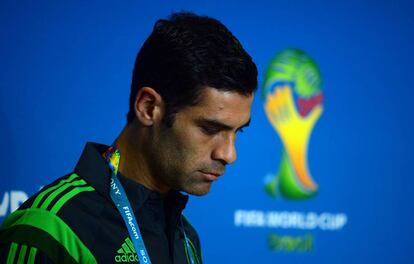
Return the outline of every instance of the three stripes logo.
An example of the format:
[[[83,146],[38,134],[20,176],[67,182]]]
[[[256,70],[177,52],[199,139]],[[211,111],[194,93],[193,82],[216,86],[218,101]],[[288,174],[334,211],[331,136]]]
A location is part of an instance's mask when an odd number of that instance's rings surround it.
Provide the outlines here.
[[[12,243],[10,249],[7,260],[7,263],[14,263],[15,260],[17,260],[16,264],[17,263],[21,263],[34,264],[35,262],[35,258],[37,250],[38,249],[34,247],[30,247],[26,245],[20,245],[16,243]]]
[[[117,250],[117,253],[115,257],[115,261],[118,263],[124,263],[135,262],[139,262],[138,257],[135,250],[132,242],[128,236],[123,243],[122,242],[121,248]]]
[[[68,178],[62,180],[57,184],[44,190],[37,196],[32,205],[31,208],[38,208],[48,210],[52,213],[56,214],[63,206],[67,202],[72,198],[82,192],[88,191],[92,191],[95,189],[92,187],[87,185],[86,181],[82,179],[76,174],[71,174]],[[57,201],[54,204],[53,201]]]

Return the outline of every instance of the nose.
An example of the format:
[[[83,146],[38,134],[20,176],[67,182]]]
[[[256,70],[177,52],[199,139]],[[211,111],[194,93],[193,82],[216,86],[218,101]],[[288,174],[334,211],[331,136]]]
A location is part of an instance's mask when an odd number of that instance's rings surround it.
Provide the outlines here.
[[[233,135],[226,138],[224,138],[218,142],[212,154],[212,159],[215,160],[219,160],[223,163],[225,164],[229,164],[234,163],[237,157],[235,145],[235,136]]]

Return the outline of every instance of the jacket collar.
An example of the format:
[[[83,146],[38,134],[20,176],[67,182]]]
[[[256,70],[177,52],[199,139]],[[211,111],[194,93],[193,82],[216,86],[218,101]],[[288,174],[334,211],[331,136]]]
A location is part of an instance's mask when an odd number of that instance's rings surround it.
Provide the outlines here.
[[[83,178],[101,195],[112,202],[109,192],[110,192],[110,185],[111,171],[105,159],[102,155],[110,146],[96,143],[88,142],[85,147],[77,164],[74,170],[74,172]],[[119,173],[118,177],[121,183],[124,188],[128,198],[135,213],[149,200],[155,202],[160,200],[161,204],[163,199],[160,193],[148,189],[144,186],[124,176]],[[180,214],[188,201],[188,195],[184,195],[177,191],[172,191],[165,197],[165,201],[175,214],[178,213]]]

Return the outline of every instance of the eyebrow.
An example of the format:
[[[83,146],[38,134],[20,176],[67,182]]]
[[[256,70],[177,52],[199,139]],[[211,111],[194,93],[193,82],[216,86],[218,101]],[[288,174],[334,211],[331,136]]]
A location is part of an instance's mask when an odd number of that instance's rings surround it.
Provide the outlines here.
[[[200,124],[205,125],[216,128],[222,130],[231,130],[234,128],[221,122],[217,120],[211,119],[207,119],[201,118],[196,121],[196,122]],[[237,132],[238,131],[249,126],[251,121],[250,117],[249,119],[246,123],[241,126],[237,128]]]

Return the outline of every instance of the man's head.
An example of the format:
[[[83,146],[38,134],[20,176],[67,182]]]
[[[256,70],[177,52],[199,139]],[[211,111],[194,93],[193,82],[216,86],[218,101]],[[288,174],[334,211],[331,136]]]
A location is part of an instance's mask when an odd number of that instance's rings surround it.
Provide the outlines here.
[[[134,106],[137,93],[142,87],[151,87],[161,95],[166,105],[166,113],[165,120],[167,124],[171,126],[174,114],[184,107],[197,104],[201,90],[206,86],[213,87],[220,90],[227,90],[236,91],[241,94],[246,95],[252,94],[257,86],[257,69],[251,58],[242,47],[240,43],[222,23],[212,18],[199,16],[189,13],[175,13],[168,20],[160,19],[155,23],[153,31],[143,45],[136,58],[131,87],[129,112],[127,116],[127,123],[132,122],[135,118]]]
[[[141,140],[145,141],[141,150],[144,154],[149,173],[160,190],[174,189],[197,195],[202,195],[208,192],[212,182],[224,173],[225,166],[235,161],[236,157],[235,143],[236,133],[250,122],[250,110],[254,92],[257,86],[257,69],[251,58],[244,50],[239,42],[224,25],[217,20],[188,13],[179,13],[171,15],[170,19],[157,21],[151,34],[138,53],[134,68],[130,99],[130,109],[128,115],[128,126],[134,126],[143,131]]]

